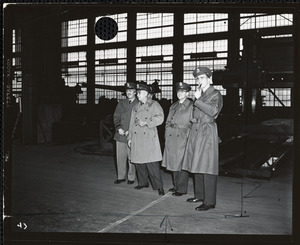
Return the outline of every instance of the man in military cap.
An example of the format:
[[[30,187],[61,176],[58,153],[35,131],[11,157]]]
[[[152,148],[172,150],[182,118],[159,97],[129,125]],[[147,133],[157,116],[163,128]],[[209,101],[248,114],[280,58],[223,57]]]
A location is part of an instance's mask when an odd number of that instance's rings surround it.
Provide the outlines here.
[[[203,203],[199,206],[195,209],[199,211],[204,211],[215,208],[216,202],[216,195],[217,179],[219,163],[218,138],[217,125],[215,121],[221,111],[223,104],[223,99],[221,93],[212,86],[212,73],[210,69],[206,67],[198,67],[193,71],[193,75],[199,85],[195,93],[195,101],[194,103],[192,125],[187,144],[183,160],[182,169],[195,174],[195,188],[194,197],[186,200],[190,203],[201,202]]]
[[[168,116],[166,121],[165,132],[165,145],[163,157],[162,166],[168,170],[172,171],[173,181],[173,188],[168,190],[174,192],[172,195],[176,196],[180,196],[187,193],[189,174],[188,172],[182,170],[182,162],[191,126],[191,122],[193,110],[193,103],[188,97],[191,87],[188,83],[180,82],[176,84],[176,89],[178,100],[171,105]]]
[[[158,190],[158,195],[164,195],[163,185],[159,161],[162,161],[162,156],[158,134],[157,130],[157,126],[163,123],[164,119],[164,114],[163,110],[157,101],[153,100],[149,100],[150,87],[146,84],[140,82],[137,86],[137,95],[139,103],[134,106],[132,111],[129,128],[129,134],[127,138],[130,149],[130,159],[136,166],[138,181],[138,185],[134,188],[140,189],[149,187],[148,175],[149,175],[153,190]]]
[[[135,179],[136,175],[135,165],[131,163],[129,155],[129,149],[127,144],[127,140],[129,125],[132,109],[138,102],[136,98],[136,83],[126,82],[125,87],[126,99],[120,100],[115,110],[113,118],[115,127],[115,131],[114,140],[116,140],[116,149],[117,171],[117,180],[113,183],[118,184],[125,182],[127,167],[127,160],[128,162],[128,167],[127,180],[128,178],[127,184],[133,184]]]
[[[196,68],[193,72],[193,75],[196,80],[200,79],[201,78],[198,76],[203,75],[205,74],[209,80],[209,84],[212,84],[212,78],[211,80],[212,74],[212,73],[210,69],[206,67],[200,67]],[[198,83],[199,85],[199,80]]]

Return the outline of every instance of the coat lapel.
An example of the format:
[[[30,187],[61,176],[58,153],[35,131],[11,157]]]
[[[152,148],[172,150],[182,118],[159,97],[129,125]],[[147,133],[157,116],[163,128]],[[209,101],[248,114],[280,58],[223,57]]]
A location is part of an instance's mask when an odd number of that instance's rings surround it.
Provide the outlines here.
[[[211,86],[203,93],[202,98],[205,100],[209,99],[208,98],[214,90],[214,88],[215,87]]]

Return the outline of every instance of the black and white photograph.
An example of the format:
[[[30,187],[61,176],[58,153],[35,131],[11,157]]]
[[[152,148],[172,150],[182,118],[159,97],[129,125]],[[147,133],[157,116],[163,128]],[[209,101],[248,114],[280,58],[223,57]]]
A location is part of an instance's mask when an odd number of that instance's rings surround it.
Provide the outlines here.
[[[243,244],[247,243],[290,244],[296,241],[297,188],[299,168],[296,161],[299,156],[299,128],[300,30],[300,7],[298,3],[245,3],[202,1],[146,1],[44,2],[3,3],[3,21],[2,144],[3,240],[5,245],[34,244],[210,244],[216,243]]]

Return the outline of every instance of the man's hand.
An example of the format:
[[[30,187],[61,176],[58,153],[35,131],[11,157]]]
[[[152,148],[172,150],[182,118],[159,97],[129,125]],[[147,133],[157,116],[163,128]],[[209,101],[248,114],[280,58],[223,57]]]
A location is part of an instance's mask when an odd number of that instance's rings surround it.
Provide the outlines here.
[[[197,89],[194,94],[195,98],[198,99],[201,97],[202,93],[202,89]]]
[[[124,135],[125,133],[125,132],[121,127],[120,129],[119,127],[118,132],[120,135]]]
[[[123,134],[126,136],[128,136],[129,132],[128,130]]]
[[[127,142],[129,149],[131,146],[131,140],[127,140],[129,141]]]
[[[148,122],[144,121],[139,120],[138,124],[142,127],[147,125],[147,123]]]

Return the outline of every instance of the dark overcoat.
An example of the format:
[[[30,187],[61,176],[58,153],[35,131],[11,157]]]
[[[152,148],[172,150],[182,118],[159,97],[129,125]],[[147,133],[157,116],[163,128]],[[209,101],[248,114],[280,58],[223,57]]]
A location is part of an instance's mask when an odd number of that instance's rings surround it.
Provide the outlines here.
[[[171,105],[168,116],[166,121],[165,132],[165,145],[163,157],[162,166],[171,171],[180,171],[182,166],[182,162],[187,142],[189,133],[190,132],[191,124],[190,120],[192,119],[193,111],[193,103],[190,99],[186,99],[180,106],[179,101],[178,101]]]
[[[142,164],[143,163],[156,162],[162,160],[162,156],[158,134],[157,127],[163,123],[164,119],[164,113],[162,108],[158,102],[154,100],[148,100],[145,104],[139,103],[134,106],[132,111],[129,128],[129,134],[127,138],[129,140],[131,140],[130,157],[132,163]],[[147,122],[147,125],[142,127],[138,124],[138,120],[145,121]]]
[[[223,104],[223,99],[221,93],[213,87],[211,85],[194,103],[193,113],[193,117],[192,121],[196,121],[192,125],[188,140],[187,146],[185,152],[183,162],[182,169],[194,173],[203,173],[207,174],[218,175],[219,169],[219,157],[218,138],[217,125],[215,121],[219,114],[222,108]]]
[[[115,110],[113,117],[115,128],[114,140],[122,142],[127,142],[127,137],[119,134],[118,131],[119,128],[121,128],[126,132],[129,128],[130,119],[131,115],[132,109],[138,102],[138,100],[136,99],[130,103],[129,99],[128,98],[126,99],[120,100]]]

